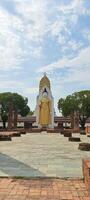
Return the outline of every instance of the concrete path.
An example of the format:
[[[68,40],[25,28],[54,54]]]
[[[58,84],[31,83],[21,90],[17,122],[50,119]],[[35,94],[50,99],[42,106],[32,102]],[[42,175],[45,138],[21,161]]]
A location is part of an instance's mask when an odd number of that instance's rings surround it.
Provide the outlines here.
[[[12,141],[8,142],[0,142],[0,176],[4,176],[3,177],[7,176],[30,177],[61,177],[59,178],[66,177],[82,177],[82,159],[85,158],[90,158],[90,152],[87,152],[78,150],[78,144],[80,143],[70,142],[69,143],[68,138],[66,138],[62,135],[58,134],[35,133],[31,134],[32,133],[28,134],[22,136],[18,138],[13,138]],[[87,136],[81,136],[82,143],[83,142],[90,142],[90,138],[87,138]]]

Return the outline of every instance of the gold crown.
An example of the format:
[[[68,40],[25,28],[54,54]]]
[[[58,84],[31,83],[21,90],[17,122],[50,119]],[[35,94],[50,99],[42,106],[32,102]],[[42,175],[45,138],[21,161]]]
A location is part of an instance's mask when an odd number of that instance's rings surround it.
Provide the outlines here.
[[[46,75],[46,72],[40,81],[39,87],[39,91],[41,91],[44,87],[48,87],[50,90],[50,81]]]

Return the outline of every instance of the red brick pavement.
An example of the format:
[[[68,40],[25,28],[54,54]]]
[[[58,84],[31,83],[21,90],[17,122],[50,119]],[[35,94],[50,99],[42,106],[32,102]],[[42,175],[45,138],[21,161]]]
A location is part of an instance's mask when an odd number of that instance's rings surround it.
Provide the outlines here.
[[[31,180],[21,179],[1,178],[0,179],[0,200],[90,200],[90,192],[86,187],[83,181],[82,180],[66,179],[68,180],[62,179],[48,179],[50,178],[44,179],[35,179]]]

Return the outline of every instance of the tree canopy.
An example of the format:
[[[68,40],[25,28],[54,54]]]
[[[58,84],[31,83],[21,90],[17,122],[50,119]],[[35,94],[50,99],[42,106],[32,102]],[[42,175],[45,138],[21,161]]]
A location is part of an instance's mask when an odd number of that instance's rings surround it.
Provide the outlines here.
[[[13,106],[13,111],[18,111],[16,112],[22,115],[20,116],[26,116],[30,111],[30,109],[28,105],[28,99],[24,97],[17,93],[6,92],[4,93],[0,93],[0,104],[2,105],[1,114],[2,120],[4,120],[3,122],[5,121],[6,122],[8,111],[9,107],[9,103],[12,102]]]
[[[90,90],[83,90],[85,91],[76,92],[71,95],[69,95],[65,98],[63,98],[59,99],[58,104],[58,108],[61,113],[62,111],[62,115],[64,116],[68,116],[72,113],[74,113],[74,111],[79,111],[79,116],[81,127],[84,128],[86,120],[90,117]]]
[[[33,116],[34,112],[35,111],[30,111],[28,114],[28,116]]]

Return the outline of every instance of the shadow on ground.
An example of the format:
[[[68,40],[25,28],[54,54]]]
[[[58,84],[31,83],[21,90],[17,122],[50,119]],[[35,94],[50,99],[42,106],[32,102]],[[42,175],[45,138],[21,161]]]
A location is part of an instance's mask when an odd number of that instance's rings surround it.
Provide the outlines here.
[[[18,176],[23,177],[38,177],[42,176],[43,177],[45,176],[44,173],[41,172],[37,169],[35,169],[25,164],[24,163],[17,160],[16,159],[9,156],[5,154],[0,153],[0,170],[2,174],[3,172],[8,178],[8,176],[11,177],[9,176],[14,177],[20,177]],[[1,175],[4,176],[3,174]]]

